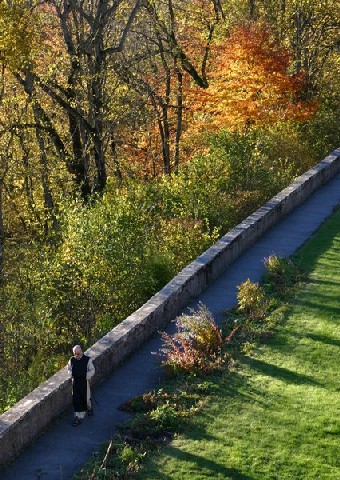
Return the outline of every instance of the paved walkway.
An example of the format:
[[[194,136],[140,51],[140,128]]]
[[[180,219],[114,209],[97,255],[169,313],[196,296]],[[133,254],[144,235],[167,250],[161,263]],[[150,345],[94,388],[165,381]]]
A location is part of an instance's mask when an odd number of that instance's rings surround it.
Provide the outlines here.
[[[127,419],[127,414],[118,411],[119,405],[128,399],[155,387],[159,384],[162,374],[151,352],[157,351],[161,343],[158,336],[148,341],[140,350],[133,354],[125,364],[120,367],[94,392],[97,403],[94,418],[86,419],[82,425],[76,428],[71,426],[72,416],[71,411],[61,418],[8,468],[0,474],[0,480],[69,480],[95,451],[102,442],[111,438],[114,434],[116,425]],[[248,250],[190,305],[193,309],[199,301],[203,302],[220,322],[223,318],[223,312],[236,304],[236,287],[248,278],[254,281],[260,280],[264,268],[263,259],[273,253],[282,256],[289,256],[303,244],[340,203],[340,173],[309,198],[298,208],[268,232],[253,246]]]

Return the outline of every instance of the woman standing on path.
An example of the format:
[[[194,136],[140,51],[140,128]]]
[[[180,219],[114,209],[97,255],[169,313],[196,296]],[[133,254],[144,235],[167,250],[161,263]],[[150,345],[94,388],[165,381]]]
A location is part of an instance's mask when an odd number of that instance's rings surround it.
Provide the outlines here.
[[[72,378],[72,392],[73,398],[74,420],[72,424],[73,426],[77,426],[81,424],[82,420],[85,416],[86,411],[88,412],[88,416],[93,416],[93,411],[91,401],[91,395],[89,381],[93,376],[95,372],[95,369],[91,358],[84,354],[80,345],[73,346],[73,355],[68,363],[68,371]]]

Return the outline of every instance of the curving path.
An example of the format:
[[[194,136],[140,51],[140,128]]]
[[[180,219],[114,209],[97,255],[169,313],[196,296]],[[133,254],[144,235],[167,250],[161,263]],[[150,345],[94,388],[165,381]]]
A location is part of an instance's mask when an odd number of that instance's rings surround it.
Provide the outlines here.
[[[115,426],[127,418],[127,414],[118,410],[119,405],[128,399],[155,387],[159,384],[162,374],[152,353],[158,350],[160,343],[159,337],[155,336],[136,352],[101,385],[95,390],[95,417],[86,420],[78,428],[71,427],[72,415],[71,411],[61,418],[11,465],[0,473],[0,480],[70,480],[73,473],[78,471],[90,455],[94,454],[100,443],[111,438],[115,430]],[[259,280],[263,272],[263,259],[274,253],[280,256],[288,256],[294,253],[313,233],[320,225],[340,204],[340,173],[313,194],[300,206],[269,231],[257,242],[243,254],[188,307],[194,308],[199,301],[205,304],[219,323],[223,318],[223,312],[236,304],[236,287],[248,278],[254,281]]]

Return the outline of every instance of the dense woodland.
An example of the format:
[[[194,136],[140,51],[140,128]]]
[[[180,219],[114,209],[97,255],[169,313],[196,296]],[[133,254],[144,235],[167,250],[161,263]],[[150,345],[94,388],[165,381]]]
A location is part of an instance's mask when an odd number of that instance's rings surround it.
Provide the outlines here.
[[[339,145],[340,87],[340,3],[336,0],[115,0],[0,0],[0,361],[0,412],[6,409],[63,365],[76,342],[88,347],[166,284],[177,272],[228,230]]]

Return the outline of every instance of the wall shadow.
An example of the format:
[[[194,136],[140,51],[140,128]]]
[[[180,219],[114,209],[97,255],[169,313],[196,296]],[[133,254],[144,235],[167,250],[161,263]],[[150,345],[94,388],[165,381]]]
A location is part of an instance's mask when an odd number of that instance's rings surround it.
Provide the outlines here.
[[[316,232],[305,242],[304,242],[294,254],[293,257],[297,264],[301,264],[308,273],[312,271],[317,263],[320,256],[324,254],[331,246],[334,247],[334,241],[340,243],[335,237],[340,231],[340,225],[338,221],[338,218],[340,214],[340,205],[336,205],[333,209],[332,213],[326,218],[324,220]],[[309,251],[305,255],[304,250],[307,244],[313,253]]]

